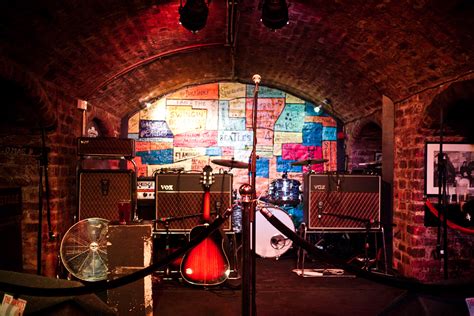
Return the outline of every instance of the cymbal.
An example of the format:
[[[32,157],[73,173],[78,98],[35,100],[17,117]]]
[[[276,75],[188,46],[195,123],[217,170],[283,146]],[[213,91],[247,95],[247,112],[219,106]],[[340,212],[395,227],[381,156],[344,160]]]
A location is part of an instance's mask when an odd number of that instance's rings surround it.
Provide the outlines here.
[[[309,159],[305,160],[302,160],[291,163],[292,166],[303,166],[315,164],[321,164],[329,161],[327,160],[329,159]]]
[[[381,166],[382,162],[380,161],[370,161],[372,162],[360,163],[357,165],[361,166],[365,166],[370,167]]]
[[[211,162],[218,165],[227,167],[231,168],[244,169],[248,168],[249,164],[244,162],[237,161],[233,159],[228,160],[226,159],[213,159],[215,160],[211,160]]]

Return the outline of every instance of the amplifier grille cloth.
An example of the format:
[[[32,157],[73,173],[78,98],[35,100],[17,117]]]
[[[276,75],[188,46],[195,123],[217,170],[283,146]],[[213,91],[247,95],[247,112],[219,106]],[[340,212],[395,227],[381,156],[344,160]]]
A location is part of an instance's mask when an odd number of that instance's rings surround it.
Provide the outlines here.
[[[159,219],[170,218],[169,223],[168,231],[188,231],[198,225],[202,224],[203,202],[204,190],[201,181],[202,174],[198,173],[185,173],[181,174],[157,174],[155,181],[156,217],[157,221],[156,226],[156,230],[161,231],[166,231],[166,227],[164,222]],[[211,222],[215,219],[216,215],[211,213],[218,212],[222,213],[232,205],[232,175],[228,174],[215,174],[213,183],[210,187]],[[230,216],[221,227],[225,231],[231,230],[231,221]]]
[[[130,200],[133,204],[132,193],[132,177],[133,173],[129,172],[95,172],[81,172],[79,175],[79,219],[98,217],[110,220],[118,220],[118,202],[121,200]]]
[[[174,217],[177,219],[169,221],[169,231],[178,231],[189,230],[198,225],[202,224],[203,193],[199,192],[177,192],[169,193],[157,192],[156,196],[157,210],[157,219],[168,217]],[[211,192],[210,197],[211,213],[216,211],[216,202],[221,204],[220,210],[222,212],[231,206],[231,197],[230,193]],[[165,223],[158,221],[156,226],[157,230],[165,230]],[[225,230],[230,230],[230,218],[221,226]],[[211,214],[211,223],[215,218],[217,214]],[[184,218],[180,219],[179,217],[186,217],[191,216],[188,218]]]
[[[367,220],[374,220],[378,223],[373,224],[370,228],[379,228],[379,192],[311,192],[310,207],[311,211],[309,214],[309,228],[344,229],[366,229]],[[322,202],[322,206],[321,210],[318,209],[318,202]],[[318,212],[321,217],[318,217]]]

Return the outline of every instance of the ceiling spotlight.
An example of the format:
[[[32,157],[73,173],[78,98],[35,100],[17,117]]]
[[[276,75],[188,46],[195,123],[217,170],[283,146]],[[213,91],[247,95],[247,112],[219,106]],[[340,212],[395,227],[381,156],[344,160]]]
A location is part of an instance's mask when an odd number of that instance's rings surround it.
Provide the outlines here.
[[[286,0],[264,0],[262,10],[262,16],[261,20],[265,26],[273,30],[279,29],[283,27],[289,23],[288,10],[288,5],[286,4]]]
[[[209,11],[208,7],[208,3],[204,0],[187,0],[183,7],[183,0],[180,0],[179,15],[180,15],[179,22],[182,26],[193,33],[197,32],[205,27]]]
[[[321,112],[321,105],[319,104],[315,106],[314,107],[314,112],[318,114]]]

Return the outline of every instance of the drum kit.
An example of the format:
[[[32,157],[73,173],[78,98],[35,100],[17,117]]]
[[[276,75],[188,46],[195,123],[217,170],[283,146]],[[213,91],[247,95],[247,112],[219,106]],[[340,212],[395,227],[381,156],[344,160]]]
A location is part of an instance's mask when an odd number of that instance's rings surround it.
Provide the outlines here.
[[[256,205],[256,226],[255,253],[261,257],[266,258],[278,258],[291,248],[293,242],[282,234],[265,219],[260,210],[265,209],[269,211],[277,218],[289,228],[294,231],[303,221],[302,194],[302,189],[300,181],[293,179],[289,179],[287,173],[284,173],[282,177],[271,181],[267,195],[259,198]],[[235,195],[232,210],[232,228],[235,233],[240,233],[242,230],[242,204]],[[249,167],[248,163],[237,161],[233,159],[228,160],[224,159],[217,159],[210,161],[214,164],[230,168],[245,169]],[[327,162],[327,159],[307,159],[294,162],[290,165],[295,166],[305,166],[310,167],[315,164],[321,164]]]

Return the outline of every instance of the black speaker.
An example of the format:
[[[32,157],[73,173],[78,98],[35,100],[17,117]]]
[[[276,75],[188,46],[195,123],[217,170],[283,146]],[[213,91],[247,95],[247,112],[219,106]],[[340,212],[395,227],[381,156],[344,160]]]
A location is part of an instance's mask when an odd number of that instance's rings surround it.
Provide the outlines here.
[[[155,185],[156,191],[155,195],[156,203],[156,217],[157,221],[156,226],[157,231],[165,231],[168,224],[169,231],[189,231],[194,227],[202,223],[203,203],[204,190],[201,181],[202,173],[166,173],[156,175]],[[227,209],[231,207],[232,199],[232,174],[215,174],[213,183],[210,187],[211,221],[215,219],[217,213],[221,214]],[[231,230],[231,221],[229,217],[222,227],[225,232]],[[169,219],[165,222],[163,219]]]
[[[82,219],[94,217],[98,217],[110,220],[119,220],[118,209],[118,203],[122,200],[129,200],[131,204],[131,216],[133,216],[133,211],[135,206],[136,186],[136,180],[135,173],[131,170],[81,170],[78,175],[78,218]],[[125,219],[130,221],[130,218]]]
[[[381,180],[380,176],[362,175],[347,175],[329,174],[325,175],[307,174],[304,179],[304,189],[305,211],[308,230],[331,230],[340,231],[353,230],[380,229]]]
[[[152,237],[152,224],[140,223],[132,223],[134,224],[121,225],[109,224],[107,238],[108,280],[113,280],[138,271],[150,265],[152,260],[152,250],[153,246]],[[108,304],[116,310],[118,315],[153,315],[152,285],[152,275],[148,275],[136,281],[107,291],[108,300]]]

